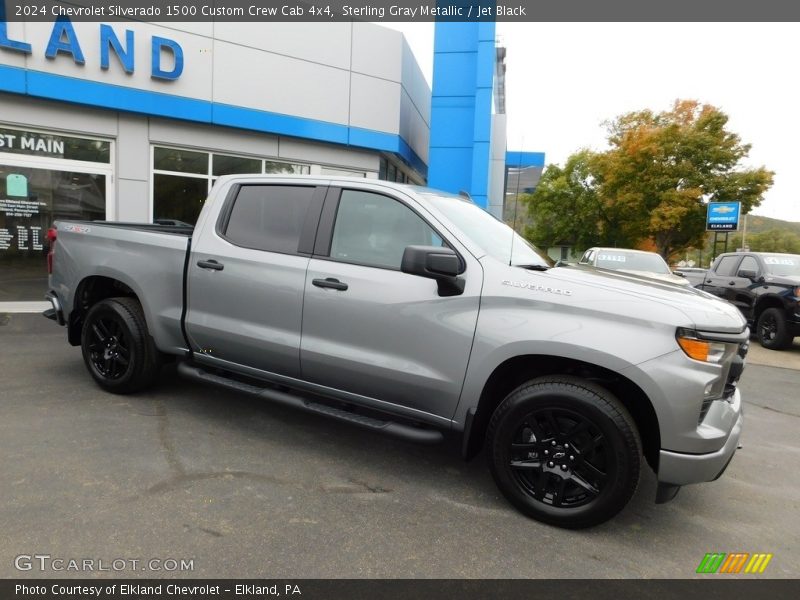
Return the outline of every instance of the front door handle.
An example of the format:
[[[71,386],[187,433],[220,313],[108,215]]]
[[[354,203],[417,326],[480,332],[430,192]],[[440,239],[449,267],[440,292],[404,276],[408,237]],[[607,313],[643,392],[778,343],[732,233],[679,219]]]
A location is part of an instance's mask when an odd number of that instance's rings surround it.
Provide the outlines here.
[[[734,281],[730,281],[729,284],[730,285],[732,286],[736,284],[736,282]]]
[[[312,279],[312,284],[317,287],[323,288],[336,289],[334,290],[344,291],[348,289],[348,284],[341,282],[337,279],[333,278],[329,278],[321,279]]]
[[[198,261],[197,264],[200,268],[220,271],[224,269],[224,265],[215,260],[211,259],[206,261],[202,260]]]

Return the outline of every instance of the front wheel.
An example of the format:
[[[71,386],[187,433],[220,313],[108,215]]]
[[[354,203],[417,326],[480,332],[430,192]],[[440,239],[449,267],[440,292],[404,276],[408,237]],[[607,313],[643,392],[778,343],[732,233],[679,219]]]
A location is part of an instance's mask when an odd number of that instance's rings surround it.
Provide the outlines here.
[[[154,382],[160,370],[159,354],[149,334],[141,306],[136,299],[122,297],[102,300],[93,306],[86,316],[82,330],[81,344],[84,361],[88,370],[96,382],[104,389],[112,393],[125,394],[142,390]]]
[[[757,332],[759,341],[763,347],[775,350],[782,350],[788,348],[793,343],[793,336],[790,335],[788,325],[784,314],[782,310],[777,308],[768,308],[762,312],[758,320],[757,327]]]
[[[521,512],[539,521],[571,529],[590,527],[610,519],[627,504],[637,487],[641,468],[641,441],[632,417],[622,404],[605,389],[579,378],[560,376],[534,379],[519,387],[506,397],[493,414],[487,433],[488,460],[491,472],[501,492]]]

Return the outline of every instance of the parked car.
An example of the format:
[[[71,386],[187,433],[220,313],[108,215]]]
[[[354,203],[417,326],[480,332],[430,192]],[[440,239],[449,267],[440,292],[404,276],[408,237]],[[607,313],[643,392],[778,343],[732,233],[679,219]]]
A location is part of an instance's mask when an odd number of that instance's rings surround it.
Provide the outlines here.
[[[771,253],[749,252],[745,253],[725,253],[718,256],[707,273],[701,289],[729,301],[738,307],[756,333],[759,341],[765,348],[780,350],[791,347],[794,337],[800,335],[800,255]]]
[[[692,286],[699,286],[704,282],[707,271],[707,269],[692,267],[678,267],[672,270],[674,274],[684,277]]]
[[[58,221],[52,234],[49,318],[66,325],[69,343],[81,346],[86,367],[99,386],[112,393],[132,393],[154,384],[161,364],[172,359],[183,376],[411,441],[438,442],[448,430],[461,435],[463,455],[470,459],[485,445],[490,470],[503,495],[524,514],[561,527],[583,528],[608,520],[626,505],[638,485],[642,454],[658,475],[657,503],[670,500],[682,485],[715,480],[725,469],[737,448],[742,424],[742,399],[737,387],[749,341],[745,320],[734,307],[698,290],[573,266],[558,267],[507,226],[467,199],[422,188],[366,179],[301,176],[239,175],[218,178],[193,230],[156,225]]]
[[[686,278],[673,274],[665,260],[657,253],[631,249],[608,248],[596,247],[587,250],[580,259],[579,264],[592,266],[598,268],[625,272],[684,286],[692,286]]]

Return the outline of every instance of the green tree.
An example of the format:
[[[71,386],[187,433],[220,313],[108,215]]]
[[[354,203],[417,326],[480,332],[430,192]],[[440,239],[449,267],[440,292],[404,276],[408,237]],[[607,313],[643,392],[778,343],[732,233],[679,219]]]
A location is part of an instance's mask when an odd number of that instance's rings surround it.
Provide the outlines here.
[[[556,238],[567,232],[578,250],[590,245],[634,246],[650,240],[664,258],[687,248],[702,246],[705,234],[706,203],[714,201],[740,201],[745,213],[760,203],[764,193],[771,186],[774,174],[763,167],[752,169],[742,168],[741,161],[748,156],[750,145],[743,143],[738,135],[727,129],[728,117],[720,109],[694,101],[678,100],[669,111],[658,113],[646,110],[624,114],[607,124],[609,149],[598,154],[583,150],[571,156],[564,168],[549,167],[528,204],[534,225],[528,231],[533,241],[542,244],[549,240],[547,230],[552,229]]]
[[[533,194],[521,197],[521,201],[526,207],[532,222],[525,230],[525,236],[539,246],[547,247],[566,242],[580,250],[593,245],[626,246],[634,241],[625,236],[618,214],[607,206],[601,199],[593,169],[598,154],[582,149],[568,158],[564,167],[549,165],[545,170]]]

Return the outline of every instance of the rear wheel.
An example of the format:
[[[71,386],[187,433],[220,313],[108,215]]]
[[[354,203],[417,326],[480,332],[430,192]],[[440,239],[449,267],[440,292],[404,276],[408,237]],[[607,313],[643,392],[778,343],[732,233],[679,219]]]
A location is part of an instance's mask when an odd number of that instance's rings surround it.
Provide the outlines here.
[[[82,330],[81,344],[84,361],[88,370],[97,383],[107,391],[120,394],[132,393],[144,389],[155,381],[160,368],[159,353],[149,335],[143,312],[139,302],[131,298],[112,298],[100,301],[91,308],[86,316]]]
[[[537,520],[567,528],[585,528],[604,522],[616,514],[626,505],[638,485],[641,461],[641,442],[632,418],[623,405],[606,390],[589,382],[570,377],[545,377],[527,382],[508,395],[495,411],[487,432],[490,470],[499,488],[509,501],[523,513]]]
[[[769,349],[780,350],[788,348],[793,343],[793,338],[790,334],[783,310],[776,308],[768,308],[762,312],[758,320],[757,329],[758,339],[762,346]]]

